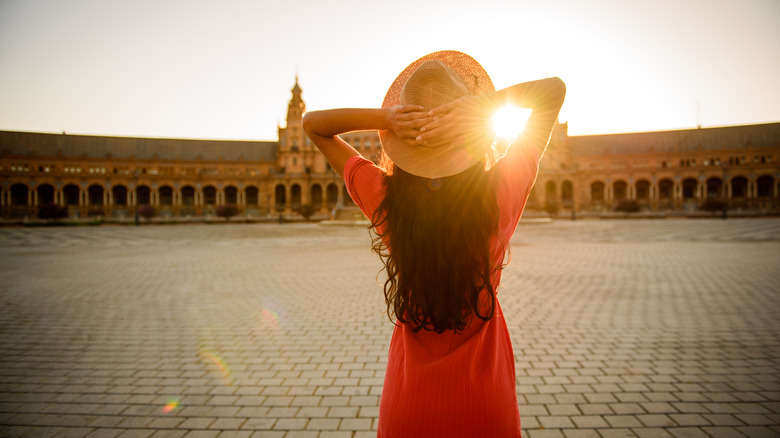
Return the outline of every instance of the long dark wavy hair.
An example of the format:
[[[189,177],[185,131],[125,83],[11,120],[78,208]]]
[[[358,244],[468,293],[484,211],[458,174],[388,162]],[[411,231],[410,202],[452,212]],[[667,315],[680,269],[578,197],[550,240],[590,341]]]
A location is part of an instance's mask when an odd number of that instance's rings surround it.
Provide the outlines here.
[[[497,265],[491,259],[491,241],[498,233],[499,209],[496,197],[496,172],[486,170],[484,161],[459,174],[438,179],[429,179],[409,174],[391,163],[384,157],[380,166],[384,168],[386,189],[384,199],[372,218],[372,248],[381,258],[387,275],[384,291],[388,317],[402,323],[410,323],[415,331],[423,329],[441,333],[447,330],[461,331],[468,327],[473,315],[486,321],[492,318],[495,310],[495,288],[491,280],[491,274],[504,266],[503,261]],[[503,251],[508,244],[502,240]]]

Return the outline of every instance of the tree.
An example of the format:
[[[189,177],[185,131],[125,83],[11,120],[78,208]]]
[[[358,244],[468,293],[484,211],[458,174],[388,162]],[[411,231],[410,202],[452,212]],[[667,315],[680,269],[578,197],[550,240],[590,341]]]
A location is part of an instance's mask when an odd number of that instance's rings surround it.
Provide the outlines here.
[[[219,217],[225,218],[226,222],[232,217],[238,214],[238,207],[235,205],[220,205],[216,207],[216,215]]]

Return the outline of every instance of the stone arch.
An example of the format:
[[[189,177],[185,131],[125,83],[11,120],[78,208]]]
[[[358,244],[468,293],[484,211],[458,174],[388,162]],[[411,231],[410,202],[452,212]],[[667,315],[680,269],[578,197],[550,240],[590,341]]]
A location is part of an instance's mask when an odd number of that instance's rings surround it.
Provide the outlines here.
[[[185,206],[191,207],[191,206],[195,205],[195,187],[194,187],[188,185],[181,188],[181,204]]]
[[[706,180],[706,199],[717,199],[723,197],[723,180],[719,177],[711,177]]]
[[[136,187],[136,195],[137,205],[146,205],[151,204],[151,190],[148,186],[144,185],[140,185]]]
[[[275,188],[275,204],[277,210],[282,211],[285,209],[286,201],[286,187],[282,184],[278,184]]]
[[[173,191],[172,187],[167,185],[163,185],[158,189],[159,199],[159,204],[163,206],[173,206]]]
[[[740,199],[748,197],[748,179],[742,176],[737,176],[731,179],[731,198]]]
[[[127,197],[128,192],[127,188],[123,185],[116,185],[111,189],[112,191],[113,200],[115,205],[124,206],[128,205],[128,195]]]
[[[628,192],[627,190],[628,186],[626,182],[622,180],[618,180],[613,182],[612,186],[613,192],[613,199],[618,200],[623,200],[628,199]]]
[[[696,179],[692,178],[687,178],[682,181],[682,196],[684,200],[688,200],[693,199],[697,197],[698,183]]]
[[[302,190],[300,184],[295,183],[291,185],[290,194],[290,205],[292,209],[300,208],[302,201]]]
[[[255,186],[247,186],[244,190],[244,199],[246,205],[259,206],[260,204],[259,193],[259,189]]]
[[[29,205],[29,195],[30,191],[28,185],[21,183],[17,183],[10,186],[10,200],[12,206],[25,206]]]
[[[231,185],[224,188],[224,203],[228,205],[238,205],[238,190],[235,186]]]
[[[595,181],[590,184],[591,200],[594,202],[604,202],[604,192],[605,184],[601,181]]]
[[[328,208],[335,206],[338,201],[338,188],[335,183],[331,183],[327,185],[326,192],[326,200]]]
[[[658,196],[660,200],[671,200],[673,196],[673,192],[674,184],[671,179],[666,178],[659,181],[658,186]]]
[[[553,203],[557,201],[557,186],[555,181],[549,179],[545,185],[545,203]]]
[[[762,198],[773,197],[774,195],[773,190],[775,182],[774,177],[767,175],[763,175],[757,178],[756,185],[756,191],[757,197]]]
[[[181,187],[181,199],[182,205],[187,206],[191,206],[195,205],[195,194],[196,192],[194,187],[189,185]]]
[[[311,192],[310,197],[312,206],[319,208],[322,207],[323,195],[322,190],[322,186],[319,184],[313,184],[310,189]]]
[[[217,192],[216,188],[212,185],[207,185],[202,189],[203,195],[204,205],[215,205],[217,202]]]
[[[41,184],[36,187],[37,196],[38,200],[38,205],[42,205],[55,204],[55,188],[50,184]]]
[[[65,206],[78,206],[79,204],[80,189],[77,185],[73,184],[67,184],[63,189],[63,198]]]
[[[564,180],[561,186],[561,198],[563,202],[573,202],[574,191],[573,184],[570,180]]]
[[[637,200],[650,200],[650,189],[651,185],[649,181],[645,179],[639,179],[635,184],[635,196]]]
[[[94,184],[89,186],[87,191],[88,195],[88,206],[103,206],[104,198],[104,187],[98,184]]]

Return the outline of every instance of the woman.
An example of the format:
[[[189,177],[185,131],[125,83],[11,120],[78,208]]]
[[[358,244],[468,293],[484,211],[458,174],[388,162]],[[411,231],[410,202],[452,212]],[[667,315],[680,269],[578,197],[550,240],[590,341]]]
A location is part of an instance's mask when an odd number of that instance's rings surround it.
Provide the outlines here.
[[[556,78],[523,83],[496,92],[485,70],[474,59],[460,52],[448,51],[431,53],[409,65],[392,84],[381,109],[339,109],[310,112],[302,119],[305,132],[345,181],[351,197],[372,221],[373,249],[381,256],[388,278],[384,285],[388,316],[396,321],[380,405],[378,435],[385,437],[520,437],[520,420],[515,388],[514,356],[504,316],[496,296],[508,246],[536,176],[539,160],[545,149],[565,95],[564,82]],[[496,109],[507,104],[533,109],[524,129],[496,163],[494,156],[494,137],[488,121]],[[355,130],[379,130],[384,154],[380,167],[362,157],[337,135]]]

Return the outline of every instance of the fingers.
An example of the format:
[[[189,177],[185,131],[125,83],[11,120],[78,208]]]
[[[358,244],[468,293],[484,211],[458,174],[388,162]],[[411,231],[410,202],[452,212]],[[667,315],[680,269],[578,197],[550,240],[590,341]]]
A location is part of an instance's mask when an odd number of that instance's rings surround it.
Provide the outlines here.
[[[455,104],[455,101],[454,101],[438,106],[427,113],[431,116],[441,116],[446,114],[450,112],[453,108]]]

